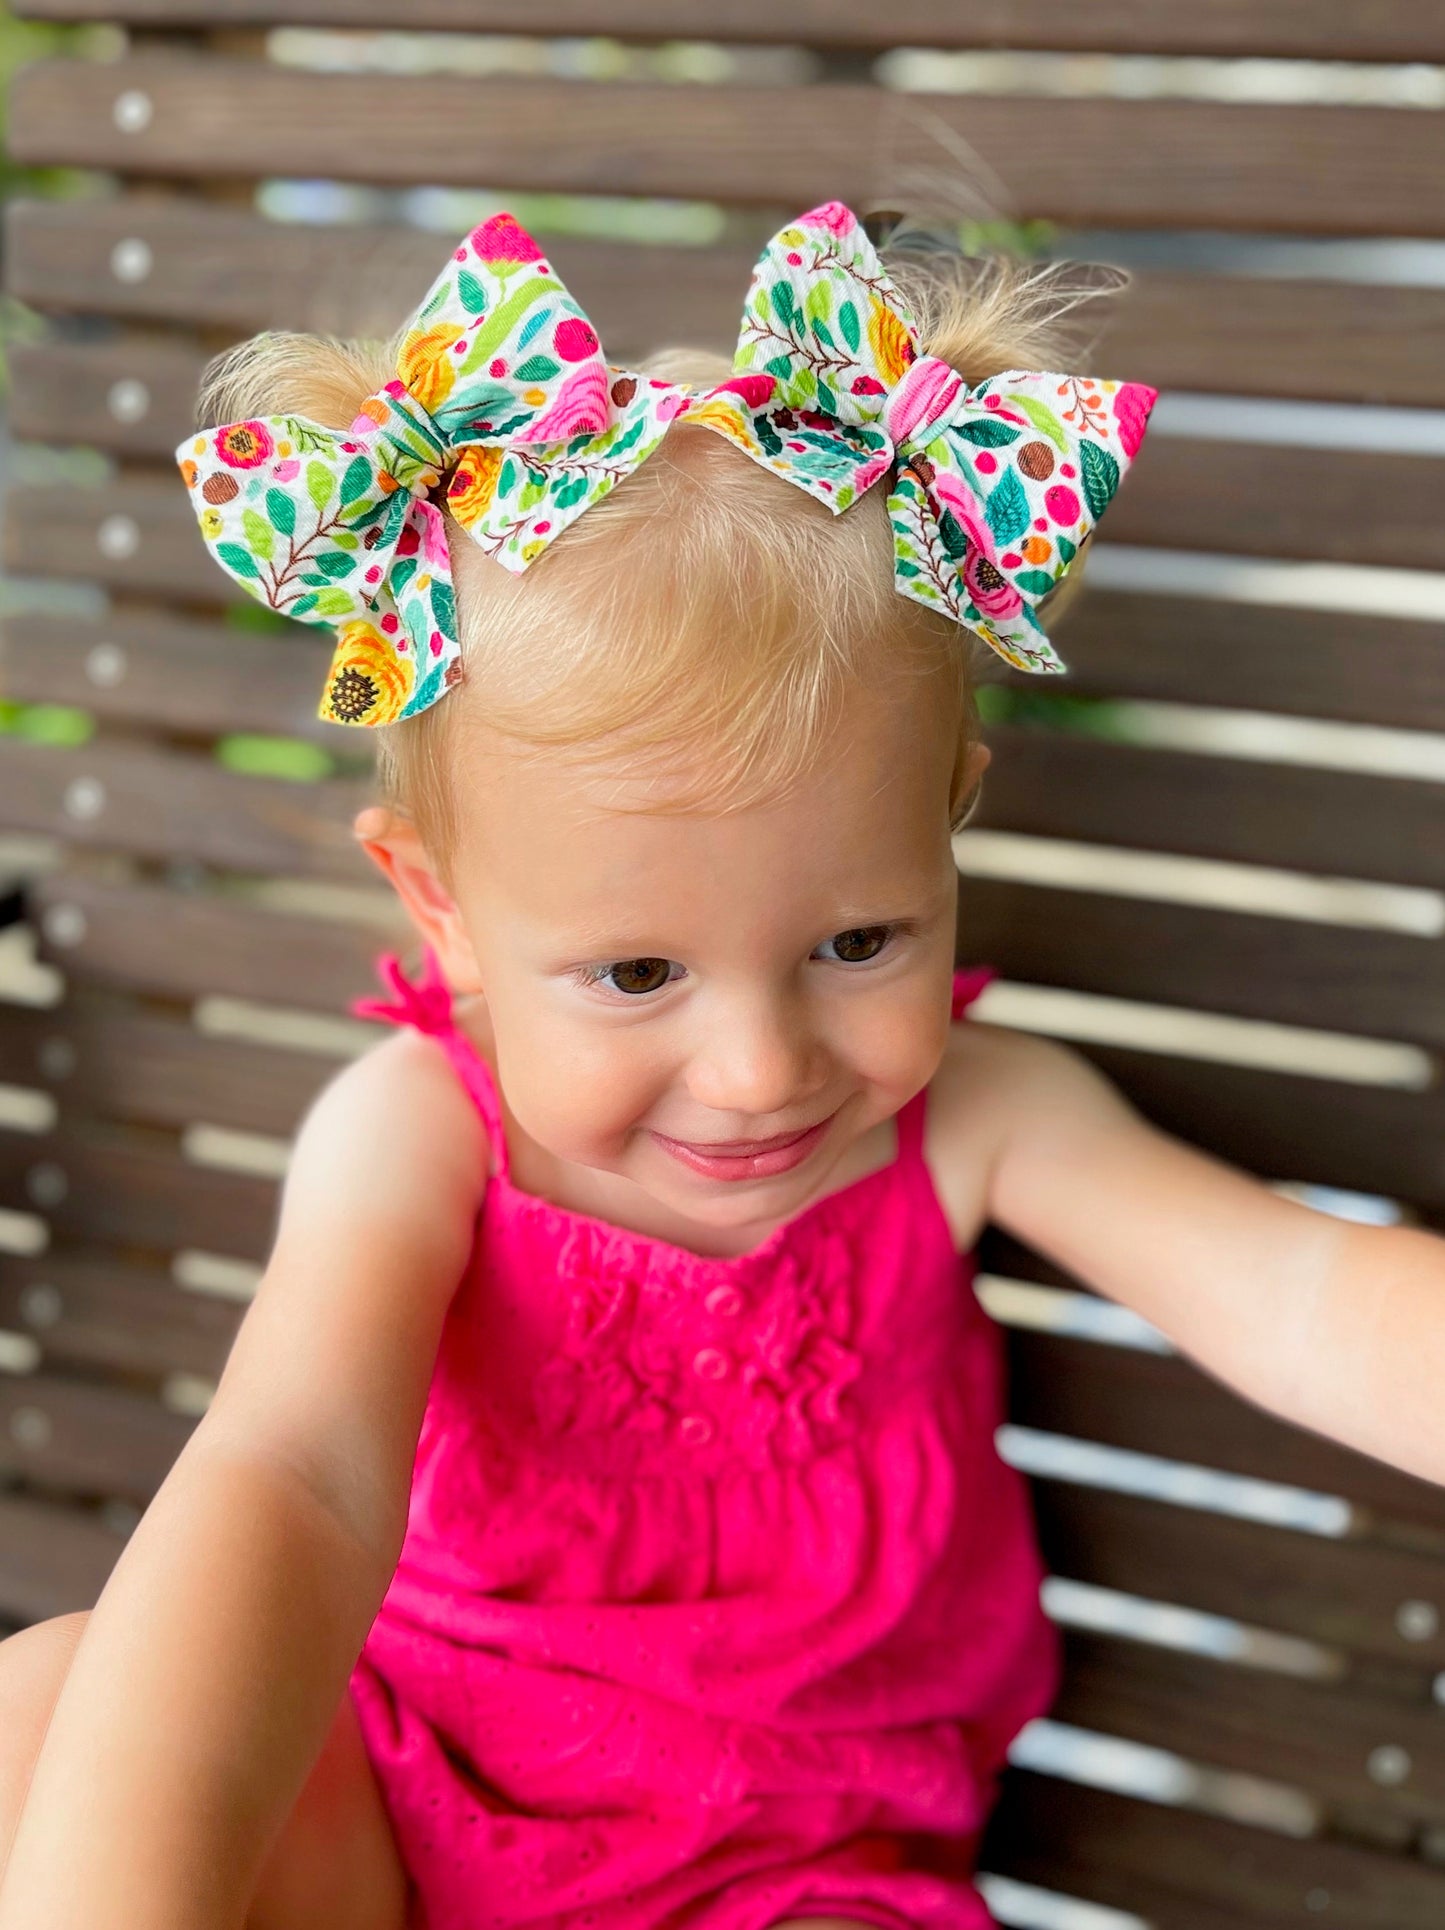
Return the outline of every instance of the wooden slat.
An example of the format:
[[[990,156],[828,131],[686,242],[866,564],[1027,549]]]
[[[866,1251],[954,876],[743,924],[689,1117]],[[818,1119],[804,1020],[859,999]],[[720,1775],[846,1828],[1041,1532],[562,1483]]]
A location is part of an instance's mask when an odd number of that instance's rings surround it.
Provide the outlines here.
[[[60,875],[39,880],[32,891],[44,953],[63,970],[78,970],[97,983],[187,998],[209,992],[329,1012],[343,1012],[352,998],[377,993],[375,961],[380,952],[400,946],[410,956],[414,951],[399,911],[391,928],[267,911],[222,895],[175,892]]]
[[[122,196],[112,200],[15,204],[7,215],[7,280],[13,292],[33,306],[142,321],[187,322],[239,335],[269,326],[386,334],[404,319],[445,259],[445,237],[398,228],[278,224],[248,212],[184,200],[157,202]],[[1094,310],[1091,367],[1151,383],[1157,388],[1445,407],[1445,290],[1316,280],[1137,272],[1124,300]],[[754,246],[674,247],[558,238],[558,262],[569,286],[596,323],[611,359],[620,362],[679,341],[731,353],[755,250],[767,238],[768,222],[758,217]],[[51,347],[34,367],[58,372],[67,362],[92,400],[86,439],[131,448],[87,359],[113,355],[107,348]],[[166,390],[177,439],[189,425],[194,387],[188,362]],[[1230,314],[1230,330],[1215,327],[1218,313]]]
[[[1445,730],[1445,626],[1435,622],[1157,594],[1115,592],[1090,585],[1057,628],[1055,642],[1069,669],[1065,688],[1075,693],[1182,702],[1421,730]],[[1007,681],[1021,690],[1037,689],[1037,678],[1009,671]]]
[[[145,1396],[49,1374],[0,1375],[0,1474],[18,1475],[40,1487],[128,1499],[143,1505],[157,1490],[195,1424]]]
[[[193,1248],[248,1261],[263,1261],[269,1252],[276,1217],[277,1189],[272,1181],[187,1163],[174,1151],[118,1133],[94,1130],[32,1135],[0,1129],[0,1207],[42,1215],[56,1236],[81,1243],[109,1243],[161,1253]]]
[[[49,1367],[116,1371],[159,1379],[175,1371],[218,1380],[243,1310],[236,1303],[179,1287],[162,1269],[125,1262],[106,1252],[55,1251],[36,1256],[0,1255],[0,1327],[25,1334],[38,1344]]]
[[[1328,1537],[1068,1481],[1035,1477],[1030,1484],[1040,1542],[1050,1570],[1057,1575],[1151,1601],[1184,1606],[1260,1628],[1304,1638],[1358,1657],[1377,1658],[1412,1668],[1418,1681],[1445,1665],[1445,1560],[1365,1539]],[[1437,1611],[1437,1625],[1417,1640],[1403,1632],[1418,1623],[1399,1619],[1402,1606],[1420,1602]]]
[[[169,749],[97,739],[75,750],[13,742],[0,761],[0,818],[9,828],[60,837],[76,845],[123,851],[153,858],[186,857],[243,871],[316,876],[355,883],[369,883],[369,864],[350,836],[350,819],[372,794],[367,785],[337,778],[311,783],[254,777],[232,772],[211,759]]]
[[[1143,746],[1041,729],[992,727],[987,736],[994,753],[974,820],[980,827],[1322,873],[1438,888],[1445,880],[1445,784]]]
[[[1109,535],[1120,543],[1426,569],[1445,568],[1445,521],[1432,513],[1445,481],[1445,466],[1432,457],[1365,452],[1345,463],[1321,464],[1317,451],[1202,441],[1183,437],[1148,442],[1110,513]],[[13,573],[94,581],[168,601],[218,604],[242,597],[207,553],[179,480],[163,473],[106,490],[48,487],[14,491],[8,502],[4,562]],[[122,550],[115,543],[117,515],[129,519]]]
[[[0,1613],[24,1624],[92,1607],[125,1543],[125,1536],[92,1513],[18,1496],[0,1496]]]
[[[1267,1777],[1299,1788],[1330,1806],[1369,1808],[1417,1826],[1438,1825],[1445,1816],[1445,1755],[1440,1712],[1423,1694],[1418,1704],[1385,1699],[1342,1685],[1312,1682],[1148,1644],[1071,1631],[1065,1641],[1066,1672],[1063,1690],[1050,1713],[1058,1721],[1175,1753],[1205,1766]],[[1403,1750],[1410,1766],[1402,1779],[1384,1784],[1368,1770],[1377,1749]]]
[[[896,94],[867,87],[798,88],[318,74],[249,63],[152,55],[103,64],[50,60],[21,71],[11,95],[11,155],[25,164],[67,163],[159,177],[230,176],[265,174],[573,192],[680,195],[803,208],[827,196],[862,200],[876,191],[879,153],[899,167],[938,161],[940,137],[962,136],[1000,179],[1019,212],[1074,223],[1440,236],[1445,230],[1445,128],[1439,117],[1378,107]],[[141,92],[153,110],[137,132],[117,126],[117,101]],[[386,128],[386,140],[356,140],[364,127]]]
[[[1244,1825],[1012,1770],[984,1846],[982,1868],[1147,1917],[1157,1930],[1301,1930],[1318,1919],[1340,1930],[1434,1930],[1445,1910],[1445,1874],[1406,1859],[1319,1839],[1296,1840]]]
[[[410,0],[406,17],[408,29],[673,40],[693,34],[710,41],[789,42],[873,49],[912,44],[944,49],[990,47],[1296,57],[1396,61],[1445,61],[1445,34],[1437,17],[1411,0],[1376,0],[1366,9],[1349,0],[1318,0],[1304,13],[1289,0],[1212,0],[1208,8],[1180,8],[1171,0],[1107,0],[1082,12],[1067,0],[962,0],[944,9],[934,0],[906,0],[881,11],[868,0],[733,0],[726,9],[681,6],[670,0],[544,0]],[[137,26],[199,28],[293,22],[294,13],[284,0],[24,0],[12,9],[19,17],[60,21],[118,20]],[[387,0],[308,0],[306,20],[319,26],[395,28],[397,15]]]
[[[306,1107],[337,1066],[334,1059],[245,1040],[205,1036],[183,1020],[115,1005],[76,1001],[53,1012],[36,1013],[0,1003],[0,1057],[8,1082],[51,1092],[67,1120],[93,1113],[114,1120],[173,1128],[202,1123],[285,1137],[294,1132]]]
[[[100,344],[38,344],[17,348],[10,357],[13,386],[9,425],[16,438],[53,443],[79,443],[111,451],[128,460],[143,458],[169,461],[178,442],[196,425],[194,404],[206,355],[194,346],[180,342],[125,338]]]
[[[1183,1358],[1025,1329],[1008,1333],[1010,1365],[1010,1418],[1020,1425],[1230,1473],[1251,1476],[1351,1500],[1383,1517],[1445,1531],[1445,1489],[1281,1420],[1246,1401]]]
[[[1440,984],[1442,946],[1437,939],[1196,906],[964,876],[960,893],[958,928],[962,950],[1016,980],[1350,1033],[1408,1040],[1431,1046],[1441,1043]]]
[[[346,733],[316,717],[331,652],[329,632],[297,624],[285,636],[254,636],[218,623],[183,622],[163,613],[140,615],[116,613],[96,620],[28,615],[0,627],[0,688],[11,701],[74,705],[110,721],[143,724],[156,730],[211,735],[221,731],[254,731],[308,738],[334,751],[350,749]]]

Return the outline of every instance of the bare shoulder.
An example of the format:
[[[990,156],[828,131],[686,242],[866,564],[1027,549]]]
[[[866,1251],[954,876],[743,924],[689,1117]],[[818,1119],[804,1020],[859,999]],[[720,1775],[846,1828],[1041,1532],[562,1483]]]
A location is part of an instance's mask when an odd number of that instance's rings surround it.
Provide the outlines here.
[[[1060,1041],[967,1017],[953,1024],[942,1060],[929,1088],[925,1152],[940,1200],[960,1251],[973,1246],[989,1216],[994,1179],[1008,1148],[1067,1117],[1076,1122],[1135,1117],[1120,1093],[1082,1054]]]

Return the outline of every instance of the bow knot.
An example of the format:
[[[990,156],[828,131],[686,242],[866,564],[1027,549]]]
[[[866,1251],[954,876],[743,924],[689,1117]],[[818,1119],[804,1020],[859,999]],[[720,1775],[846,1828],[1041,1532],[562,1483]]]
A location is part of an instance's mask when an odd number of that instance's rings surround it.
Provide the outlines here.
[[[214,556],[248,592],[285,615],[338,628],[338,642],[320,715],[340,723],[385,724],[428,708],[461,678],[461,648],[440,489],[452,518],[486,554],[511,571],[523,571],[577,518],[646,460],[675,420],[713,431],[838,514],[887,476],[898,592],[964,625],[1019,669],[1062,670],[1032,609],[1055,585],[1105,510],[1142,439],[1156,392],[1141,385],[1011,370],[971,388],[951,365],[922,351],[915,321],[855,215],[835,201],[802,216],[767,244],[749,289],[732,377],[704,392],[608,365],[591,322],[553,272],[540,246],[508,215],[493,217],[459,246],[406,329],[394,377],[366,399],[344,435],[300,416],[273,416],[204,431],[176,452]]]

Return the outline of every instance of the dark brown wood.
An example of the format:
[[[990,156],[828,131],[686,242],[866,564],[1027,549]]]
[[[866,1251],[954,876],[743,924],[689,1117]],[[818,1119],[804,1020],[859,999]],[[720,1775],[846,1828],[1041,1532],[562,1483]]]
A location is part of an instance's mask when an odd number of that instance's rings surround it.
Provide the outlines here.
[[[1424,730],[1445,730],[1445,626],[1435,622],[1150,593],[1121,593],[1096,587],[1089,585],[1055,630],[1054,642],[1068,666],[1067,689],[1076,694],[1181,702]],[[1038,688],[1038,679],[1009,671],[1005,680],[1018,689]]]
[[[1154,748],[1043,729],[994,727],[987,734],[994,753],[973,821],[981,828],[1067,838],[1091,844],[1158,850],[1330,875],[1436,887],[1445,882],[1445,784]]]
[[[0,1612],[19,1623],[28,1623],[92,1607],[125,1543],[125,1536],[94,1513],[21,1496],[0,1496]]]
[[[1318,1683],[1143,1643],[1071,1631],[1065,1641],[1065,1686],[1051,1713],[1055,1719],[1088,1730],[1167,1750],[1203,1765],[1257,1775],[1301,1788],[1326,1804],[1372,1808],[1415,1825],[1437,1824],[1445,1813],[1445,1764],[1439,1711],[1426,1696],[1417,1705],[1386,1700],[1343,1685]],[[1368,1768],[1379,1750],[1402,1751],[1409,1768],[1399,1780],[1385,1781]]]
[[[1355,1657],[1377,1658],[1410,1669],[1423,1698],[1429,1673],[1445,1666],[1445,1560],[1356,1536],[1334,1538],[1064,1480],[1034,1478],[1030,1485],[1041,1544],[1052,1573],[1151,1601],[1181,1605],[1259,1628],[1301,1637]],[[1424,1603],[1439,1618],[1433,1625],[1401,1609]]]
[[[1386,1518],[1445,1532],[1445,1489],[1285,1422],[1246,1401],[1183,1358],[1021,1328],[1009,1330],[1010,1419],[1026,1427],[1348,1499]]]
[[[161,612],[82,619],[28,615],[0,629],[0,687],[11,701],[75,705],[103,719],[190,734],[247,731],[307,738],[334,752],[353,753],[352,734],[320,721],[316,714],[332,650],[329,632],[298,624],[282,636],[256,636],[216,623],[185,622]]]
[[[794,209],[824,198],[865,199],[879,192],[879,156],[895,172],[927,162],[936,172],[948,134],[964,137],[998,179],[1013,211],[1069,223],[1439,236],[1445,232],[1445,129],[1430,115],[1373,107],[900,94],[847,84],[820,89],[315,74],[248,63],[152,54],[105,64],[50,60],[21,71],[12,93],[9,135],[13,157],[25,164],[71,163],[154,177],[322,175],[369,181],[703,197]],[[134,133],[117,128],[116,101],[139,92],[151,103],[150,119]],[[358,140],[357,129],[385,126],[386,140]],[[1052,138],[1036,138],[1043,118]]]
[[[14,743],[0,762],[0,819],[14,829],[60,836],[75,844],[129,852],[155,858],[186,857],[242,871],[317,876],[355,883],[369,883],[369,864],[351,837],[350,818],[373,795],[369,785],[338,779],[307,782],[240,775],[207,758],[180,751],[113,741],[95,740],[77,749]]]
[[[963,953],[1022,981],[1346,1032],[1436,1044],[1440,1042],[1441,943],[1435,939],[1299,920],[965,876],[960,889],[959,942]]]
[[[0,1255],[0,1327],[29,1336],[39,1345],[44,1362],[57,1369],[79,1368],[148,1376],[157,1381],[176,1371],[218,1380],[244,1309],[234,1302],[180,1287],[160,1268],[125,1262],[106,1252],[56,1251],[33,1257]]]
[[[206,1036],[181,1019],[150,1014],[115,1003],[78,1000],[53,1012],[34,1013],[0,1003],[0,1061],[10,1082],[51,1092],[66,1119],[94,1113],[111,1119],[173,1128],[202,1123],[285,1137],[294,1132],[306,1107],[336,1068],[335,1059],[242,1040]]]
[[[123,195],[113,200],[14,204],[7,216],[7,281],[15,295],[40,308],[103,314],[136,321],[186,322],[239,335],[268,326],[385,334],[404,320],[444,262],[448,237],[397,228],[301,226],[189,200],[151,201]],[[1082,362],[1162,388],[1445,407],[1445,290],[1330,281],[1139,272],[1123,298],[1080,311]],[[753,246],[676,247],[557,238],[558,263],[568,285],[596,323],[611,359],[622,362],[681,341],[730,354],[755,252],[767,237],[768,222],[758,217]],[[86,439],[127,450],[154,444],[165,454],[193,423],[195,349],[178,344],[176,375],[153,389],[175,436],[165,445],[153,414],[129,429],[113,417],[106,370],[132,375],[126,352],[114,346],[54,345],[15,353],[30,373],[15,400],[33,418],[81,424]],[[76,398],[49,390],[73,378]],[[1220,312],[1232,318],[1228,331],[1214,325]]]
[[[1406,1859],[1319,1839],[1296,1840],[1246,1825],[1011,1770],[984,1848],[982,1868],[1145,1916],[1160,1930],[1301,1930],[1318,1918],[1343,1930],[1434,1930],[1445,1908],[1445,1874]]]
[[[276,1216],[277,1190],[275,1183],[245,1174],[187,1163],[173,1150],[114,1130],[72,1129],[39,1137],[0,1129],[0,1207],[42,1215],[56,1237],[77,1242],[150,1249],[155,1254],[194,1249],[253,1262],[264,1261],[270,1249]]]
[[[144,1504],[158,1488],[195,1424],[144,1396],[48,1374],[0,1375],[0,1474],[21,1476],[38,1487],[122,1498]]]
[[[400,947],[415,968],[415,948],[400,913],[387,925],[312,918],[266,910],[225,895],[113,884],[62,874],[39,880],[32,893],[43,951],[65,971],[79,971],[96,983],[186,998],[209,992],[329,1012],[343,1012],[351,999],[377,993],[375,962],[381,951]]]
[[[11,392],[10,427],[18,438],[54,443],[78,443],[112,451],[126,459],[170,460],[176,443],[195,426],[194,401],[206,356],[191,344],[127,338],[112,342],[80,345],[49,343],[17,347],[10,355]]]
[[[726,9],[680,6],[673,0],[561,0],[411,0],[406,17],[408,29],[670,40],[694,34],[711,41],[800,42],[878,50],[909,44],[941,48],[1003,47],[1238,56],[1248,54],[1359,60],[1438,61],[1445,59],[1445,37],[1435,16],[1408,0],[1375,0],[1367,9],[1343,0],[1319,0],[1304,14],[1286,0],[1214,0],[1207,9],[1180,8],[1170,0],[1109,0],[1082,13],[1067,0],[964,0],[945,9],[932,0],[910,0],[882,12],[867,0],[733,0]],[[118,20],[137,26],[202,28],[292,22],[295,13],[283,0],[48,0],[24,0],[12,10],[22,18],[71,21]],[[308,0],[307,19],[317,25],[394,28],[397,16],[384,0]]]

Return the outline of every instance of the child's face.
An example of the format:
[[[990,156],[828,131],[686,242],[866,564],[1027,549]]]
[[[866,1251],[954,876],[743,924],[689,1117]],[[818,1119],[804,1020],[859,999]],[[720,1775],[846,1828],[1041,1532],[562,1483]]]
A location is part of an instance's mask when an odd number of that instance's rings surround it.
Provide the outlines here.
[[[955,722],[917,686],[899,699],[859,698],[843,721],[830,767],[807,776],[786,799],[724,815],[628,815],[610,807],[647,799],[648,786],[622,767],[585,769],[554,753],[517,754],[467,720],[468,771],[458,803],[462,829],[449,891],[441,886],[409,828],[369,842],[459,992],[481,991],[487,1005],[501,1087],[516,1123],[557,1161],[617,1177],[600,1183],[589,1173],[589,1196],[621,1203],[635,1185],[687,1221],[721,1231],[780,1221],[808,1202],[858,1137],[893,1114],[938,1068],[947,1036],[958,882],[947,821]],[[697,1171],[653,1135],[699,1144],[772,1138],[831,1121],[807,1157],[785,1172],[725,1179]]]

